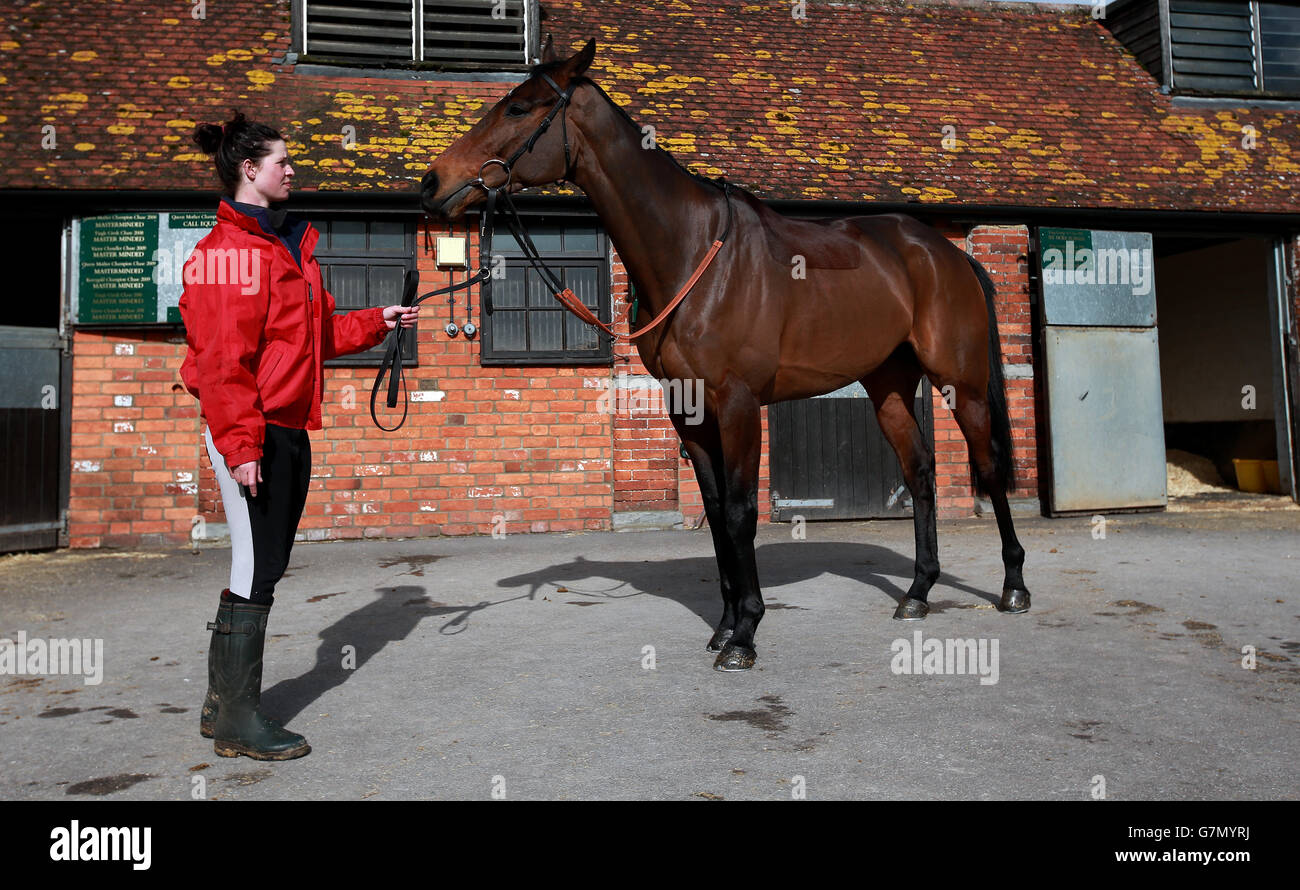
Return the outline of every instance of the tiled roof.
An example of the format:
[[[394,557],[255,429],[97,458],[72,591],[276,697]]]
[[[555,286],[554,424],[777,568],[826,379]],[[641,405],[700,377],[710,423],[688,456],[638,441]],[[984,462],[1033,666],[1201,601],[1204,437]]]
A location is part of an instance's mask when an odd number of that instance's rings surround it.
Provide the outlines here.
[[[590,75],[638,121],[655,125],[660,144],[698,173],[726,176],[762,197],[1300,213],[1300,112],[1272,109],[1183,107],[1160,93],[1154,80],[1084,7],[925,2],[909,4],[807,1],[801,20],[788,0],[548,0],[546,27],[566,49],[595,36],[599,49]],[[0,146],[7,160],[0,172],[1,188],[216,189],[209,161],[188,138],[196,122],[222,120],[232,105],[286,133],[300,189],[413,191],[430,161],[510,86],[502,82],[416,81],[306,76],[281,62],[289,46],[290,0],[228,0],[206,4],[206,19],[191,19],[188,5],[160,0],[102,0],[89,4],[14,1],[0,10]],[[41,147],[44,125],[55,125],[56,148]],[[343,128],[356,127],[356,148],[343,148]]]

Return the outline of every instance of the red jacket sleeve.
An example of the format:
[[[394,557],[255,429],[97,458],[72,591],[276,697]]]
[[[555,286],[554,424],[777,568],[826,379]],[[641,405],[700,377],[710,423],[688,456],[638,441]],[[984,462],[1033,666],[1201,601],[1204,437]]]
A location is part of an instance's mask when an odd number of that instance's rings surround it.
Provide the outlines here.
[[[390,330],[383,317],[384,307],[373,307],[335,314],[336,303],[332,295],[322,288],[324,296],[322,335],[322,361],[368,349],[384,341]]]
[[[265,421],[255,375],[258,352],[268,317],[270,264],[263,256],[256,292],[244,294],[241,283],[186,283],[183,297],[190,315],[185,319],[187,331],[192,330],[198,347],[195,357],[201,408],[211,430],[214,444],[232,470],[244,463],[260,459],[265,433]],[[202,255],[196,251],[188,262],[202,262]]]

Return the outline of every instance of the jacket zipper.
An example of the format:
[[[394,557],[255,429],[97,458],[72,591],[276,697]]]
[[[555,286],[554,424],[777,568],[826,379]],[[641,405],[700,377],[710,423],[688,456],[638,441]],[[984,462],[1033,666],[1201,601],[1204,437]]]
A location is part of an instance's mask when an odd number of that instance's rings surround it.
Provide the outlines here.
[[[310,420],[311,409],[315,406],[317,398],[317,387],[319,383],[319,375],[317,372],[315,363],[318,353],[316,345],[315,330],[315,322],[314,313],[312,308],[313,298],[313,289],[309,280],[307,285],[309,304],[309,335],[311,340],[313,352],[313,393],[311,406],[309,406],[309,418]]]

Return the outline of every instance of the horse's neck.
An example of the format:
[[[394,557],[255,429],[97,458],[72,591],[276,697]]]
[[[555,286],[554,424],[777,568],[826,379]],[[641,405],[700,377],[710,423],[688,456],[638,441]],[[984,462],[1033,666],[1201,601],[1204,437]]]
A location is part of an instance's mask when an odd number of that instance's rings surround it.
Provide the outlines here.
[[[642,146],[643,134],[619,114],[603,94],[590,96],[581,125],[584,153],[573,180],[588,195],[636,289],[643,320],[653,316],[668,304],[720,233],[710,208],[720,203],[720,191],[691,177],[662,151]]]

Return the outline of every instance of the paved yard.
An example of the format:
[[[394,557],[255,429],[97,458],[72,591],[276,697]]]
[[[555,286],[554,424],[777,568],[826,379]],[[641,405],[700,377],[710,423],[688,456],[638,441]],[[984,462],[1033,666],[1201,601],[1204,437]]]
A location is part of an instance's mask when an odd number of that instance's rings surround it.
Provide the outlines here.
[[[768,610],[758,635],[759,665],[747,674],[716,674],[704,645],[721,610],[708,531],[604,533],[298,544],[271,615],[264,700],[269,711],[309,738],[314,753],[285,764],[218,758],[196,727],[206,679],[207,622],[228,576],[229,550],[149,552],[70,551],[0,557],[0,637],[103,640],[102,683],[67,675],[0,675],[1,798],[187,799],[193,794],[225,799],[528,798],[782,799],[1087,798],[1103,783],[1110,799],[1271,799],[1300,797],[1300,510],[1111,516],[1100,539],[1090,519],[1019,519],[1033,611],[1015,617],[995,611],[1002,575],[992,520],[949,522],[939,527],[944,576],[931,594],[933,613],[921,624],[890,621],[896,598],[908,587],[912,560],[911,522],[813,523],[799,541],[788,526],[760,527],[758,559]],[[909,651],[920,631],[923,650],[968,638],[983,648],[985,673],[932,673]],[[1241,666],[1247,646],[1254,647],[1256,669]]]

